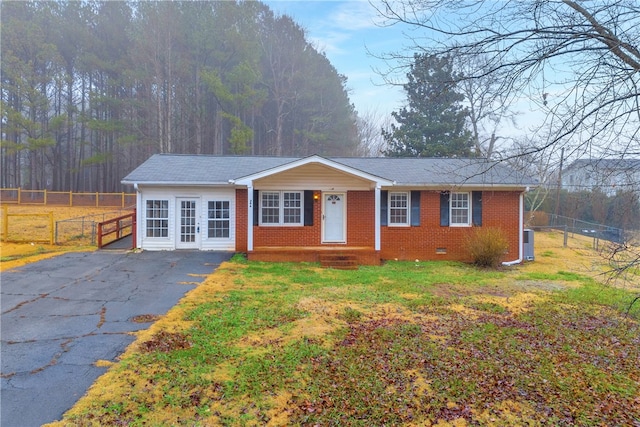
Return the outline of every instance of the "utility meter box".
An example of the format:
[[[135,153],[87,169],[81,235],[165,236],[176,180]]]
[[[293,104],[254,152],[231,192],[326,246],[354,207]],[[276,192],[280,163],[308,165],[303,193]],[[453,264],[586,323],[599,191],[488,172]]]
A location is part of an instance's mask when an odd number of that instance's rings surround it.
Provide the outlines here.
[[[531,229],[523,229],[523,255],[525,261],[533,261],[535,257],[534,256],[534,231]]]

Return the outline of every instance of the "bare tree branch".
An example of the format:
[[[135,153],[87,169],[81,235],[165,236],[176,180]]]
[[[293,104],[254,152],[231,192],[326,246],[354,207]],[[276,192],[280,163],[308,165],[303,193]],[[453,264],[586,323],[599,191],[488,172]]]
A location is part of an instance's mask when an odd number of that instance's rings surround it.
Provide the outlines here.
[[[514,108],[515,103],[526,101],[538,111],[547,115],[547,120],[536,131],[552,125],[553,136],[545,139],[547,143],[530,151],[537,152],[557,143],[579,145],[586,152],[596,152],[600,154],[635,155],[640,151],[640,51],[637,44],[640,39],[640,4],[630,0],[610,2],[580,2],[569,0],[506,0],[502,2],[461,0],[371,0],[388,25],[401,24],[415,30],[409,34],[413,51],[390,53],[389,59],[408,60],[414,51],[453,57],[459,63],[471,63],[478,58],[489,58],[485,66],[463,76],[467,81],[490,79],[494,85],[492,89],[494,100],[501,98],[504,106]]]

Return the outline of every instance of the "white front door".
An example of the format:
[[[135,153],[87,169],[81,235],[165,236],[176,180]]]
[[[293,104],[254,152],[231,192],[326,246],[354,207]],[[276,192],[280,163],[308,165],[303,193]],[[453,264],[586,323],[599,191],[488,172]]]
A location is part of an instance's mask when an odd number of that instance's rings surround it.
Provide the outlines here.
[[[323,242],[328,243],[346,243],[346,220],[345,209],[346,205],[345,201],[346,197],[346,193],[323,193]]]
[[[199,200],[196,198],[178,198],[176,213],[177,214],[176,223],[177,228],[176,233],[176,249],[190,249],[199,248],[200,222],[197,207]]]

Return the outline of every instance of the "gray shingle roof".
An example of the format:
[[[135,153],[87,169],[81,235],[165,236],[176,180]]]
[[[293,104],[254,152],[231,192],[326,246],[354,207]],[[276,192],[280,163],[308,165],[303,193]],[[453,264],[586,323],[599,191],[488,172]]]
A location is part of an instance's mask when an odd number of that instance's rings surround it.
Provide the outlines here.
[[[388,180],[395,181],[396,185],[413,186],[456,185],[519,186],[536,186],[535,180],[521,173],[511,170],[502,163],[476,159],[393,158],[330,158],[329,160]],[[234,180],[270,169],[279,167],[301,159],[296,157],[227,156],[155,154],[124,178],[122,182],[128,184],[152,184],[211,185],[228,184],[230,180]]]
[[[536,184],[534,180],[520,173],[514,171],[499,162],[490,162],[480,159],[453,159],[431,158],[347,158],[343,159],[332,159],[363,171],[395,181],[397,185],[420,186],[437,184],[448,185],[476,184],[489,185],[515,185],[532,186]]]

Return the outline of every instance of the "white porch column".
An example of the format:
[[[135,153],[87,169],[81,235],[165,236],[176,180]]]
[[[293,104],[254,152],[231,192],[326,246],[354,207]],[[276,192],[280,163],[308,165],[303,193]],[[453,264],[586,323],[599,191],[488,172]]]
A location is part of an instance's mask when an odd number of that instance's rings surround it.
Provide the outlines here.
[[[376,184],[375,191],[375,202],[374,222],[375,250],[380,252],[381,244],[380,214],[381,194],[381,190],[380,185]]]
[[[248,209],[247,216],[248,220],[247,229],[247,251],[253,251],[253,226],[254,220],[253,216],[254,210],[253,208],[254,204],[258,202],[253,200],[254,191],[253,190],[253,185],[247,186],[248,198]]]

